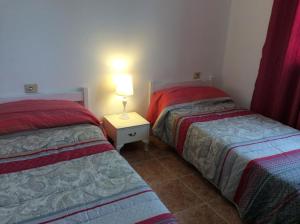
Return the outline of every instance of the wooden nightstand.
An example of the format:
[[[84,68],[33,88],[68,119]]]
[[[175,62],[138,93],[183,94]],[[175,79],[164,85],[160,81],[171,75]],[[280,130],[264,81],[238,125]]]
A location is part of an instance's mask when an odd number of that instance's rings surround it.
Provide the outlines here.
[[[104,127],[108,135],[114,142],[115,147],[118,151],[127,143],[143,140],[146,143],[148,143],[149,137],[149,133],[150,123],[141,116],[134,112],[130,112],[132,113],[128,113],[129,119],[125,120],[120,118],[120,114],[108,115],[104,116],[103,124],[104,122]]]

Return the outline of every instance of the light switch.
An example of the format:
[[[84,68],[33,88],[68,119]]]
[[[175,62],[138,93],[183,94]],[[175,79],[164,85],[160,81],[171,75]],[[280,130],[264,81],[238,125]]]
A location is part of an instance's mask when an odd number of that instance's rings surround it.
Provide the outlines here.
[[[27,93],[37,93],[38,91],[38,85],[36,84],[25,84],[24,87],[24,92]]]
[[[193,79],[200,79],[201,77],[201,72],[195,72],[193,75]]]

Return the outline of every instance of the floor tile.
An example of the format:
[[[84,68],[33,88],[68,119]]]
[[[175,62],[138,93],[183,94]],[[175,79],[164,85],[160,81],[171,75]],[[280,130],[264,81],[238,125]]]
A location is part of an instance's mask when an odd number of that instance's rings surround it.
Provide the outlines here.
[[[169,171],[174,173],[177,177],[180,177],[191,174],[195,172],[195,170],[191,165],[186,162],[181,158],[177,155],[174,155],[163,158],[159,159],[159,160],[163,166],[165,166]]]
[[[162,158],[174,155],[175,154],[176,154],[175,150],[171,149],[173,148],[167,147],[162,147],[164,148],[150,144],[148,147],[149,149],[149,153],[154,156],[152,157],[158,158]]]
[[[173,181],[165,182],[158,184],[152,186],[154,191],[156,192],[162,201],[170,210],[170,211],[174,213],[191,207],[196,205],[200,205],[204,202],[200,199],[181,182],[179,180],[175,180]]]
[[[167,144],[163,142],[158,138],[154,136],[150,136],[149,141],[150,145],[153,145],[160,148],[169,148],[171,147]]]
[[[220,196],[213,200],[208,203],[210,207],[228,222],[228,223],[233,224],[241,224],[242,222],[239,216],[236,208],[228,201],[222,197]]]
[[[206,205],[200,205],[198,206],[192,207],[177,213],[175,215],[179,223],[180,224],[225,224],[227,223],[210,208]]]
[[[179,179],[183,182],[183,183],[195,193],[199,197],[205,201],[210,201],[217,198],[220,195],[216,188],[210,183],[206,180],[199,174],[193,174],[191,175],[185,176]]]
[[[176,176],[174,173],[170,172],[164,167],[155,159],[151,159],[140,163],[132,164],[132,166],[147,183],[151,185],[157,183],[159,183],[165,181],[171,180],[176,178]]]
[[[149,151],[143,142],[138,142],[134,143],[127,144],[121,149],[121,153],[120,154],[130,163],[137,162],[141,162],[150,159],[154,158],[153,157],[149,152]]]

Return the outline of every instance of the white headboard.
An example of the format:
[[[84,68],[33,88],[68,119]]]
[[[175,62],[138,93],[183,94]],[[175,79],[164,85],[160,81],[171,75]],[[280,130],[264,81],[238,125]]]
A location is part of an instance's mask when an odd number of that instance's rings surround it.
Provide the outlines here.
[[[46,100],[69,100],[80,103],[86,107],[88,107],[88,88],[78,88],[73,90],[64,92],[65,93],[38,93],[26,94],[22,96],[12,97],[0,97],[0,103],[4,103],[16,101],[25,100],[43,99]]]

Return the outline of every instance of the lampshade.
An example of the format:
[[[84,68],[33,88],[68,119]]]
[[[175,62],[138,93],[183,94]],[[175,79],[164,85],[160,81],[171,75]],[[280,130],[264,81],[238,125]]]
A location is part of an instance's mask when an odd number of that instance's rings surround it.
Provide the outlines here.
[[[122,96],[129,96],[133,95],[133,86],[132,79],[131,75],[121,75],[117,78],[116,83],[116,94]]]

